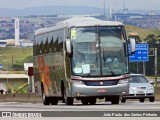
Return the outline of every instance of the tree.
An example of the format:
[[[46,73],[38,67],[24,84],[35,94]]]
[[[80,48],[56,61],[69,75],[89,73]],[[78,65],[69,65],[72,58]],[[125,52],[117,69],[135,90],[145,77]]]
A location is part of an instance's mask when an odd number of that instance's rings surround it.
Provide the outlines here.
[[[157,61],[159,61],[160,61],[160,55],[159,57],[160,51],[160,35],[156,36],[153,34],[149,34],[144,40],[149,44],[149,48],[157,48],[157,53],[158,51],[157,55],[158,54],[157,58],[158,56],[157,60],[158,59]],[[154,57],[150,57],[148,63],[146,65],[146,74],[149,75],[154,75]],[[158,74],[160,74],[160,63],[158,62],[157,69],[158,67]]]
[[[153,34],[149,34],[144,40],[151,46],[153,47],[154,46],[155,47],[157,43],[156,36]]]
[[[142,42],[142,41],[138,35],[131,35],[127,37],[130,38],[135,38],[136,44],[138,44]]]

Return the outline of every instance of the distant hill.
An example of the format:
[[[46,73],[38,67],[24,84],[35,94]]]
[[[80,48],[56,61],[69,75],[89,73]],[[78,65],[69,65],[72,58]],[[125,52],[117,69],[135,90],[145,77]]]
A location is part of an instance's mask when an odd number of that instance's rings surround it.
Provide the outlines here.
[[[95,7],[83,6],[40,6],[38,7],[32,7],[21,9],[16,9],[4,8],[0,8],[0,17],[11,17],[20,16],[37,15],[60,15],[58,14],[63,15],[72,15],[89,14],[102,14],[104,13],[104,9],[102,8]],[[149,12],[149,10],[143,10],[137,9],[139,10],[129,10],[130,13],[134,13],[145,14]],[[156,14],[160,14],[160,10],[156,10],[154,11]],[[117,12],[123,12],[122,9],[117,9]],[[109,14],[109,8],[107,8],[105,12]]]
[[[23,16],[34,15],[55,15],[59,14],[61,15],[65,14],[63,15],[83,14],[101,14],[103,13],[103,9],[101,8],[94,7],[80,6],[43,6],[39,7],[34,7],[22,9],[12,9],[4,8],[0,8],[0,16],[5,17]]]
[[[140,37],[142,41],[150,34],[154,34],[156,36],[160,35],[160,30],[152,29],[146,29],[134,26],[130,25],[125,25],[125,30],[126,28],[127,35],[131,32],[137,32],[139,37]]]

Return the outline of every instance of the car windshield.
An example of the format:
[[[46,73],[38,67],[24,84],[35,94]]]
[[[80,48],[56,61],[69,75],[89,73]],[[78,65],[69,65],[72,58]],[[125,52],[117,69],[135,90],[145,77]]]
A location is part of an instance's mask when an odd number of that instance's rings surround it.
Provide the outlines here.
[[[133,83],[149,83],[149,81],[143,76],[131,76],[130,81],[128,82]]]
[[[90,27],[72,28],[71,31],[71,38],[73,49],[73,55],[71,59],[72,61],[72,70],[74,75],[87,76],[111,76],[123,74],[128,72],[128,64],[127,66],[128,60],[126,55],[125,57],[125,50],[126,52],[124,45],[125,40],[122,27],[117,27],[113,26],[115,27]]]

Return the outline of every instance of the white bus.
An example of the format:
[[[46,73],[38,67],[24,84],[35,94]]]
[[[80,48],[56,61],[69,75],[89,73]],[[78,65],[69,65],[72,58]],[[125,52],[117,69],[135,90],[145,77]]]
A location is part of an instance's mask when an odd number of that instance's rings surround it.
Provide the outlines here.
[[[128,42],[124,26],[122,23],[113,21],[103,21],[95,18],[89,17],[76,17],[64,21],[59,23],[53,27],[40,29],[35,32],[35,37],[33,53],[34,55],[34,70],[35,90],[37,94],[42,95],[44,105],[55,105],[61,100],[68,105],[74,105],[74,99],[80,100],[84,105],[91,104],[96,104],[96,99],[106,99],[106,101],[111,101],[112,104],[119,104],[119,99],[121,95],[128,95],[129,91],[129,86],[128,81],[130,77],[129,74],[129,61],[128,46]],[[131,46],[131,52],[135,52],[135,40],[130,40]]]

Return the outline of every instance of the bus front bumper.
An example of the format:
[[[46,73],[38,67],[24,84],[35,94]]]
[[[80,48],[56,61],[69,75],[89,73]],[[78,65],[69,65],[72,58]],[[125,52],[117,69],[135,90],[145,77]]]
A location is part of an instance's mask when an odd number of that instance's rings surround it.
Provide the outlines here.
[[[72,84],[71,97],[75,98],[80,97],[98,97],[113,96],[128,95],[129,93],[129,84],[127,83],[123,83],[125,84],[119,84],[111,86],[90,86],[82,85]]]

